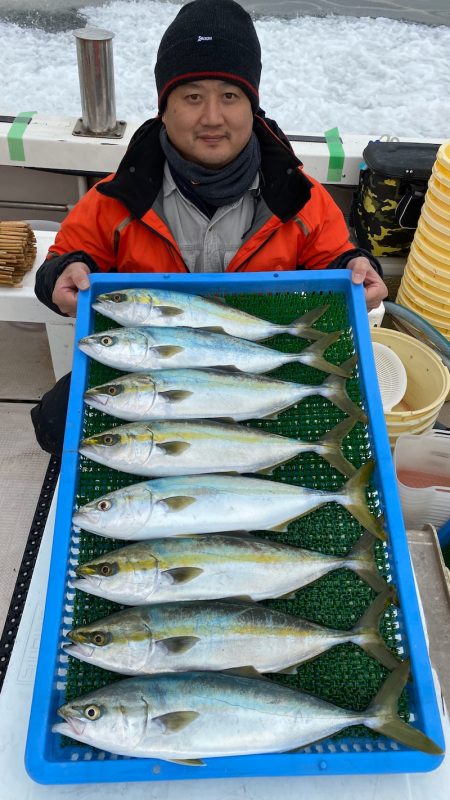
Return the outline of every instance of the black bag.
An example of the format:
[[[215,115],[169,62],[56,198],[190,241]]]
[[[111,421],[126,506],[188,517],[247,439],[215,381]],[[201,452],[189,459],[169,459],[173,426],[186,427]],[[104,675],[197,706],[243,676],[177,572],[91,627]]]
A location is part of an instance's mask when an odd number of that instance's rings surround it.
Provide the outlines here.
[[[361,170],[358,189],[354,196],[351,213],[351,223],[354,227],[358,245],[376,256],[407,256],[419,218],[433,164],[440,145],[427,143],[394,142],[374,141],[369,143],[363,152],[363,156],[366,167]]]

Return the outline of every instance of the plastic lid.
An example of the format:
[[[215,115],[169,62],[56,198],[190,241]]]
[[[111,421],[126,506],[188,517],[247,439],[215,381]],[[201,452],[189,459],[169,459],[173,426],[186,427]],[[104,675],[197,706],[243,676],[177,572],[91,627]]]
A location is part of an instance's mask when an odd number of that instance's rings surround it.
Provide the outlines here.
[[[406,391],[407,383],[407,375],[406,370],[401,360],[395,352],[387,346],[373,341],[373,349],[374,353],[376,370],[382,399],[383,411],[388,412],[401,401]]]

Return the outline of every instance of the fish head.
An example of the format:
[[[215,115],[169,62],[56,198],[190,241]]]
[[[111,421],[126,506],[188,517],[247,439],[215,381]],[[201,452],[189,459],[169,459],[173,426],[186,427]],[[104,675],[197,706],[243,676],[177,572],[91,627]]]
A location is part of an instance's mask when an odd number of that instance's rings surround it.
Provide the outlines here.
[[[107,751],[131,754],[133,749],[138,745],[144,735],[148,720],[148,705],[142,691],[139,691],[139,685],[135,688],[136,679],[130,678],[94,691],[61,706],[56,713],[64,720],[52,726],[52,732],[68,736],[76,740]]]
[[[122,290],[102,294],[97,297],[92,307],[97,311],[109,318],[111,318],[123,325],[141,325],[150,324],[151,315],[153,306],[153,298],[152,293],[146,290],[134,289]]]
[[[125,539],[134,537],[138,538],[141,531],[149,522],[152,515],[154,503],[153,493],[147,481],[109,493],[90,502],[79,508],[73,516],[73,523],[75,527],[111,538]]]
[[[74,583],[75,587],[92,594],[126,604],[137,605],[148,601],[157,588],[161,572],[158,557],[152,550],[151,542],[139,542],[97,557],[76,568],[77,579]]]
[[[88,389],[83,396],[86,404],[108,414],[114,415],[124,419],[135,420],[145,418],[151,411],[157,396],[156,385],[150,374],[128,374],[120,377],[102,385]]]
[[[118,369],[129,370],[136,369],[143,365],[147,357],[149,349],[149,338],[140,329],[123,328],[90,335],[79,340],[78,346],[85,354],[102,363]]]
[[[89,437],[81,441],[79,449],[80,453],[85,456],[106,465],[110,465],[119,470],[129,471],[130,465],[136,466],[146,464],[150,458],[154,447],[154,434],[151,426],[147,425],[138,427],[131,425],[127,426],[121,426]]]
[[[64,645],[64,649],[67,654],[105,669],[116,671],[125,674],[136,674],[144,670],[150,659],[154,644],[150,627],[148,622],[149,612],[141,608],[131,608],[69,631],[67,637],[71,643]]]

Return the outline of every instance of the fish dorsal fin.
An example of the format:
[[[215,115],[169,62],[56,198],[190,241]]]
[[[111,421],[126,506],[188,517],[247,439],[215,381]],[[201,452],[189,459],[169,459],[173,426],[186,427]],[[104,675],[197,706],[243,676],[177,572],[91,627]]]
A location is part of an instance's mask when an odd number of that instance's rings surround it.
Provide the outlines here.
[[[178,316],[184,313],[184,311],[174,306],[167,306],[161,305],[156,308],[162,316],[167,317],[173,317]]]
[[[182,655],[196,645],[198,641],[200,641],[199,637],[191,636],[180,636],[178,637],[170,637],[165,639],[161,639],[156,642],[156,646],[163,649],[171,655]]]
[[[187,496],[170,496],[161,500],[165,505],[169,511],[175,512],[180,511],[196,502],[196,498]]]
[[[191,567],[181,567],[162,571],[162,575],[171,578],[171,583],[176,584],[182,584],[187,583],[193,580],[205,571],[201,568]]]
[[[160,723],[165,733],[175,733],[181,731],[198,718],[199,714],[200,713],[190,710],[182,711],[172,712],[156,717],[154,717],[152,721],[156,721]]]
[[[167,391],[158,392],[158,395],[166,400],[171,403],[179,402],[191,396],[192,392],[188,390],[165,390]]]
[[[170,441],[157,444],[158,449],[162,450],[166,455],[173,456],[179,455],[192,446],[190,443],[182,441]]]
[[[166,358],[169,358],[179,353],[184,351],[184,348],[179,346],[173,345],[158,345],[160,346],[155,346],[150,349],[155,352],[159,355]]]

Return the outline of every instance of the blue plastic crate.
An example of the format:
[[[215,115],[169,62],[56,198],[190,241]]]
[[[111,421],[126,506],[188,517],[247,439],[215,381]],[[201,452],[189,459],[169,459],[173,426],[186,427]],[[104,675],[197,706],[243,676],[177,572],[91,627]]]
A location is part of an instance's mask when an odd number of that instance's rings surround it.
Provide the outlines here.
[[[390,773],[429,771],[436,768],[444,758],[412,750],[386,738],[346,738],[323,741],[296,754],[279,754],[209,759],[202,769],[151,759],[134,759],[105,754],[83,745],[61,746],[61,736],[51,733],[51,726],[57,720],[56,709],[63,704],[67,670],[67,657],[60,654],[63,631],[70,626],[72,594],[69,575],[76,561],[77,543],[71,524],[77,484],[79,456],[77,450],[80,438],[83,412],[83,393],[87,380],[88,358],[75,347],[73,371],[46,605],[25,757],[27,771],[34,780],[46,784],[294,775]],[[80,294],[75,340],[92,333],[95,315],[90,305],[98,294],[123,288],[148,286],[200,294],[277,293],[343,293],[358,361],[359,380],[365,408],[369,418],[368,431],[375,464],[374,480],[385,519],[389,539],[387,550],[391,574],[397,588],[402,614],[401,636],[411,661],[412,681],[408,685],[410,720],[443,748],[444,740],[402,518],[376,374],[362,286],[352,284],[349,271],[254,273],[228,275],[122,274],[96,274],[91,276],[91,289]]]

